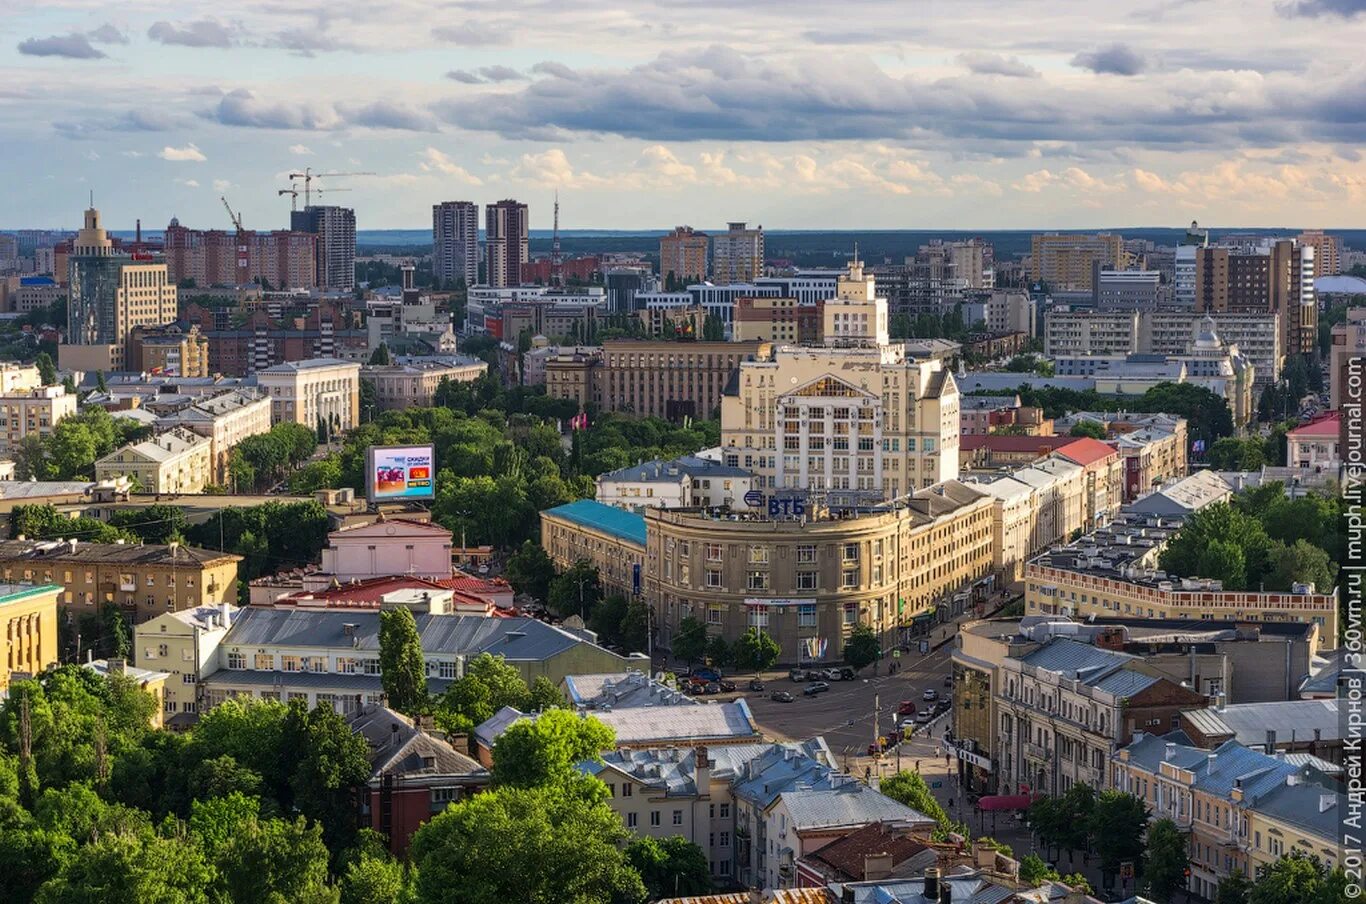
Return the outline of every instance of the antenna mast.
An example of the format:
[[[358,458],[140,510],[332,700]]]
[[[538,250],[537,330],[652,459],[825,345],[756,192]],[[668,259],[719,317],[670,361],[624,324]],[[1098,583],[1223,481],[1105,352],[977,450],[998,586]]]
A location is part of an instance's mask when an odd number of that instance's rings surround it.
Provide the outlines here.
[[[561,248],[559,230],[559,213],[558,190],[556,190],[553,211],[553,230],[551,260],[551,286],[563,286],[563,259]]]

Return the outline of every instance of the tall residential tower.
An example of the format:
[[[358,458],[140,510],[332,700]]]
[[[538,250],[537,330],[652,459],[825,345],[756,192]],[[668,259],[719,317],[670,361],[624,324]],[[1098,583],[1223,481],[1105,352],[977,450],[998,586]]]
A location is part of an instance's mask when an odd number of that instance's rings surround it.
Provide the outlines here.
[[[433,277],[449,284],[462,279],[467,287],[478,282],[478,205],[468,201],[446,201],[433,206]]]
[[[335,206],[312,205],[291,214],[291,228],[296,231],[308,232],[317,236],[315,254],[317,287],[326,290],[352,291],[355,287],[356,225],[354,210]]]
[[[522,280],[521,266],[529,260],[528,208],[526,204],[508,199],[486,206],[485,238],[487,249],[487,285],[497,288],[521,285]]]

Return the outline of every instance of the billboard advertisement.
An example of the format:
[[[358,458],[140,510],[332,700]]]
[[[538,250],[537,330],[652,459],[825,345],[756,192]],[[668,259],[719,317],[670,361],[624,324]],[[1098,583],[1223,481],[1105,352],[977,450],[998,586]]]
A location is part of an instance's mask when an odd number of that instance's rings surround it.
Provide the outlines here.
[[[367,453],[367,498],[373,502],[414,500],[414,501],[434,499],[435,486],[434,447],[430,445],[370,447]]]

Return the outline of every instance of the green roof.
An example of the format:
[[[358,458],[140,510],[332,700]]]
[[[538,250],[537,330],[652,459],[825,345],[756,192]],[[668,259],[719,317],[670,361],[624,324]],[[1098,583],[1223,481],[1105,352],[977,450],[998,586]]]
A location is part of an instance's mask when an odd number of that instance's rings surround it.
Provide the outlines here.
[[[27,585],[23,584],[0,584],[0,606],[30,598],[34,596],[51,592],[60,593],[65,589],[60,585],[52,584]]]
[[[552,515],[585,527],[595,529],[644,548],[647,539],[644,516],[588,499],[583,499],[547,510],[542,514]]]

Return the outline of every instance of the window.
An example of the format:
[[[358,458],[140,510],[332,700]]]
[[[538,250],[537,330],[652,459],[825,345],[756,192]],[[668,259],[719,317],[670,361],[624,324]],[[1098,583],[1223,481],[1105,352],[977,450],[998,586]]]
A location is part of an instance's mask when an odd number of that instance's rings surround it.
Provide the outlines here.
[[[625,798],[633,796],[633,785],[629,783],[623,783],[622,788],[622,796]]]
[[[233,651],[228,654],[227,665],[228,669],[233,670],[243,670],[246,666],[246,659],[245,654],[237,651]]]
[[[722,545],[718,543],[706,543],[705,554],[707,562],[721,562],[723,559]]]
[[[723,586],[722,581],[722,571],[715,569],[707,569],[705,573],[705,586],[709,588],[720,588]]]
[[[749,546],[748,560],[750,564],[761,565],[767,565],[769,561],[769,550],[767,546],[756,546]]]
[[[368,675],[381,675],[380,663],[378,659],[366,659],[361,661],[362,673]]]
[[[800,564],[810,564],[816,562],[816,547],[813,545],[799,545],[796,549],[796,561]]]
[[[747,579],[747,588],[751,590],[767,590],[769,586],[768,573],[760,571],[749,571]]]
[[[189,685],[195,684],[197,680],[196,674],[192,672],[182,674],[182,683]]]
[[[798,627],[807,628],[815,627],[817,623],[816,604],[801,604],[798,608]],[[723,810],[728,810],[728,805],[723,805]]]
[[[637,828],[637,814],[633,812],[627,814],[627,828]]]
[[[658,810],[653,810],[650,814],[650,825],[656,827],[661,825],[661,812]]]
[[[843,545],[842,550],[842,560],[846,562],[856,562],[859,558],[859,548],[857,543],[848,543]]]
[[[723,831],[719,833],[719,847],[726,848],[730,846],[730,833],[727,831]]]
[[[709,625],[722,625],[722,611],[720,606],[713,605],[708,607],[706,615],[706,623]]]
[[[859,573],[857,569],[847,569],[842,572],[842,587],[846,589],[858,588],[858,583]]]
[[[846,625],[853,625],[857,623],[857,605],[852,603],[844,604],[843,611],[843,623]]]
[[[281,657],[281,669],[286,672],[297,672],[302,670],[302,666],[300,657],[291,655],[285,655]]]
[[[758,605],[750,607],[749,616],[749,626],[762,629],[768,627],[768,607],[763,605]]]
[[[683,823],[683,810],[673,810],[672,819],[672,824],[676,826],[681,826]]]
[[[730,803],[722,803],[720,806],[720,818],[729,818],[730,814]]]
[[[813,591],[817,589],[817,572],[813,571],[801,571],[796,573],[796,577],[795,586],[797,590],[804,590]]]
[[[273,654],[265,653],[257,653],[254,657],[254,669],[259,670],[272,670],[274,667],[274,658]]]
[[[458,677],[457,672],[457,663],[452,661],[443,661],[438,664],[438,677],[442,679],[455,679]]]

